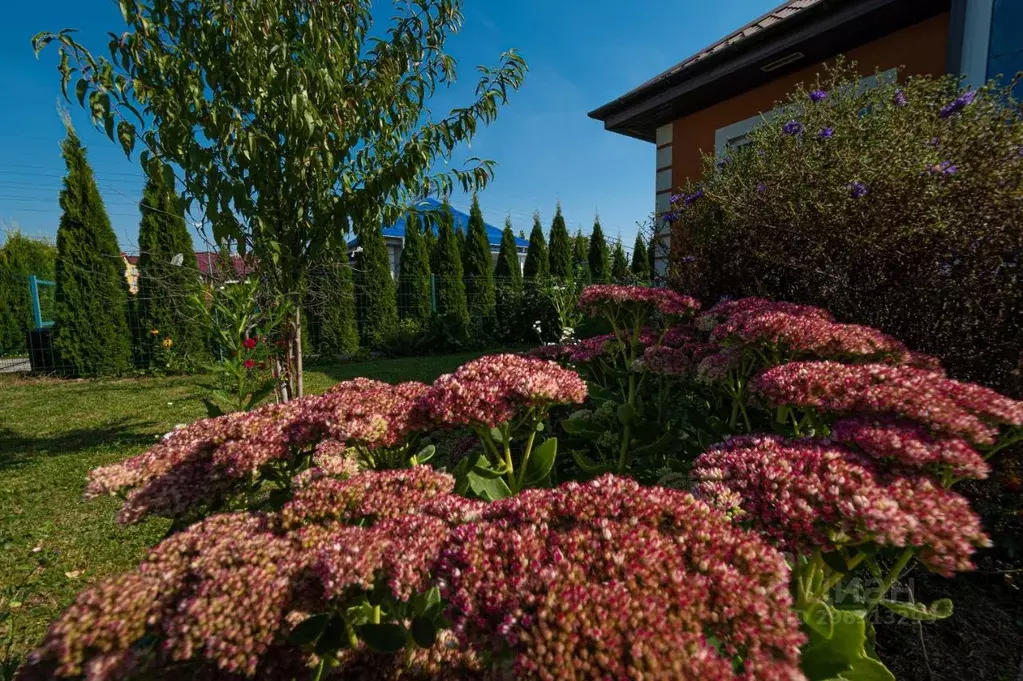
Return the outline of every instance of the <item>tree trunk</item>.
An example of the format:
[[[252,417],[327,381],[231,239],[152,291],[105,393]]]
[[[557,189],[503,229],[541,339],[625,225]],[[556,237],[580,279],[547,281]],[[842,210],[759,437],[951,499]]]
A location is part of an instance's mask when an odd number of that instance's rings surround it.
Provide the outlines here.
[[[304,394],[303,371],[302,342],[301,311],[301,307],[297,302],[293,314],[293,347],[294,371],[292,375],[292,394],[296,397],[302,397]]]

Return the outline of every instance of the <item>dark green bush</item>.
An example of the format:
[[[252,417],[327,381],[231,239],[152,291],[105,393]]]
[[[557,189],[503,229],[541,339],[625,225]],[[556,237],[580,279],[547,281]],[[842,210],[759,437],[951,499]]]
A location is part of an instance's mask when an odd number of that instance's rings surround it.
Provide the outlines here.
[[[707,158],[704,183],[686,187],[673,205],[672,281],[679,289],[711,302],[720,296],[764,296],[827,307],[840,319],[879,327],[917,350],[937,355],[954,375],[992,385],[1018,396],[1023,392],[1023,115],[1006,90],[991,86],[963,94],[954,78],[913,78],[868,89],[854,87],[850,71],[840,66],[812,87],[792,93],[782,114],[750,133],[750,142],[716,163]]]
[[[550,231],[548,256],[549,268],[549,275],[553,278],[560,281],[568,281],[572,279],[573,273],[572,241],[562,214],[560,204],[558,202]]]
[[[607,283],[611,275],[610,252],[597,216],[594,222],[588,245],[588,262],[591,279],[593,283]]]
[[[549,275],[549,265],[546,241],[544,236],[539,213],[535,211],[533,225],[530,236],[525,261],[523,267],[523,276],[527,279],[543,279]]]
[[[420,226],[420,221],[416,213],[411,213],[407,216],[404,242],[400,262],[400,276],[398,289],[399,311],[402,319],[415,321],[421,326],[427,323],[431,314],[430,261],[430,254]]]
[[[463,255],[463,276],[465,280],[467,308],[474,337],[485,338],[491,334],[494,321],[495,308],[494,275],[489,242],[484,221],[477,197],[474,194],[470,211],[468,228]]]
[[[132,368],[131,338],[128,325],[128,290],[123,259],[84,149],[69,124],[67,139],[61,144],[67,172],[59,199],[62,213],[57,234],[56,291],[54,349],[64,369],[78,376],[90,376],[123,374]]]
[[[356,320],[356,309],[354,283],[352,269],[348,263],[346,248],[331,249],[321,262],[315,262],[310,269],[306,309],[303,320],[309,320],[309,343],[307,348],[315,348],[317,353],[324,356],[351,356],[359,351],[359,335]]]
[[[633,251],[630,270],[639,282],[648,280],[650,276],[649,257],[649,250],[643,239],[642,234],[637,233]]]
[[[465,333],[457,340],[464,344],[468,339],[469,321],[461,258],[456,239],[452,216],[449,211],[442,211],[439,222],[437,244],[435,250],[435,260],[431,263],[435,281],[437,313],[446,319],[442,327],[455,333]]]
[[[379,228],[365,229],[358,239],[362,250],[356,254],[355,281],[357,291],[356,304],[360,344],[368,348],[376,348],[397,323],[396,289],[390,266],[390,261],[387,247]]]
[[[34,274],[40,279],[52,281],[55,275],[56,247],[50,242],[26,237],[16,230],[7,234],[5,242],[0,251],[0,356],[26,353],[26,333],[35,326],[29,282],[29,276]]]

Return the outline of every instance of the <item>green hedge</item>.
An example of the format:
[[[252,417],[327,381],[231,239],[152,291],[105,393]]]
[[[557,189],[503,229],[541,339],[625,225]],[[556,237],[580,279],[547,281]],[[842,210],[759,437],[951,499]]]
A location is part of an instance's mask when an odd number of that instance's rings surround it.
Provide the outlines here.
[[[1023,115],[1006,90],[990,86],[966,93],[958,89],[955,78],[913,78],[868,89],[856,87],[852,72],[841,65],[815,85],[794,91],[781,114],[749,134],[750,143],[717,161],[707,158],[704,183],[685,187],[673,202],[672,277],[676,287],[710,302],[721,296],[764,296],[827,307],[840,319],[879,327],[921,351],[937,355],[956,376],[978,381],[1018,395],[1023,393]]]

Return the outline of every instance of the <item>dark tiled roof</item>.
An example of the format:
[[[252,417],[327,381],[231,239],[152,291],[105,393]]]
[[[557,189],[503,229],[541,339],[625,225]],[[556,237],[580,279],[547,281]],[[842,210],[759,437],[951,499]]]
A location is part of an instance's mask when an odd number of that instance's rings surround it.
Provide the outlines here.
[[[668,69],[624,95],[621,99],[625,99],[631,95],[672,77],[688,68],[712,55],[734,46],[770,27],[774,26],[791,18],[806,9],[819,4],[824,0],[789,0],[779,6]]]

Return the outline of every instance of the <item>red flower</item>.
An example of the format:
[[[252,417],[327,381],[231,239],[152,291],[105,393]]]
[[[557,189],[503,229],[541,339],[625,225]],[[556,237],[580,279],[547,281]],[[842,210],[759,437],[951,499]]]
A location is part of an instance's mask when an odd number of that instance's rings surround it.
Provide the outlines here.
[[[244,365],[246,369],[251,369],[255,366],[255,362],[251,359],[247,359],[246,361],[245,359]]]
[[[254,349],[257,345],[256,339],[252,338],[246,338],[243,343],[244,347],[248,349]]]

